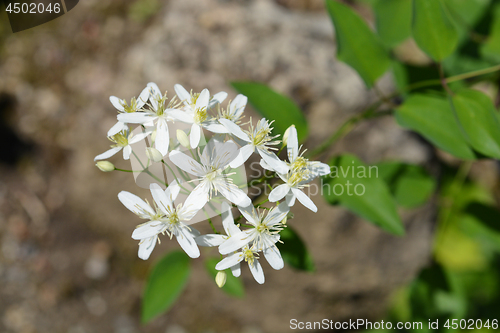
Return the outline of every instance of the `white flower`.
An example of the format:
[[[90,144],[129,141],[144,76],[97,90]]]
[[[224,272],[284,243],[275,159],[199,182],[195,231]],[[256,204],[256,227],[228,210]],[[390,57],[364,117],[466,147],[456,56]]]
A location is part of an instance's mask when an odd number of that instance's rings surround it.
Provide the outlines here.
[[[125,99],[121,99],[115,96],[110,96],[109,100],[112,104],[118,111],[120,113],[131,113],[140,111],[145,104],[148,100],[150,95],[149,87],[145,87],[140,94],[138,99],[132,98],[129,106]],[[119,121],[108,131],[107,136],[109,137],[114,135],[127,128],[126,123]]]
[[[132,152],[132,148],[130,145],[138,142],[142,140],[149,135],[152,131],[147,131],[134,135],[131,133],[127,126],[125,126],[125,129],[118,133],[111,136],[107,138],[116,144],[110,146],[113,147],[105,152],[95,157],[93,161],[106,159],[114,155],[123,149],[123,159],[128,160]]]
[[[318,176],[322,176],[330,173],[330,168],[327,164],[316,161],[310,161],[302,156],[303,152],[299,154],[300,148],[298,142],[297,132],[295,126],[291,126],[289,130],[287,146],[287,151],[289,162],[290,171],[287,173],[279,173],[265,161],[261,161],[261,166],[266,169],[276,171],[284,183],[273,189],[269,195],[269,201],[274,202],[278,201],[285,197],[288,205],[293,206],[296,198],[306,207],[317,213],[317,207],[309,197],[301,190],[308,183]]]
[[[243,191],[233,184],[231,179],[226,176],[223,172],[238,153],[237,147],[235,143],[231,141],[223,143],[214,140],[210,140],[206,146],[201,156],[200,163],[181,152],[175,150],[170,153],[169,157],[172,162],[181,169],[197,177],[200,182],[193,190],[190,195],[195,197],[204,204],[208,202],[214,194],[220,193],[228,200],[238,205],[248,206],[252,201]]]
[[[237,125],[233,122],[224,118],[218,120],[235,136],[246,143],[239,151],[238,156],[231,162],[230,166],[233,168],[237,168],[247,161],[251,154],[257,151],[264,160],[276,171],[282,173],[286,173],[289,169],[285,162],[282,161],[273,153],[269,150],[276,149],[268,146],[279,144],[279,141],[271,141],[278,136],[271,136],[270,134],[272,129],[269,122],[264,118],[259,121],[254,129],[250,121],[250,131],[244,131]]]
[[[245,96],[241,94],[240,94],[236,96],[236,97],[230,104],[228,108],[224,110],[219,111],[219,119],[226,119],[236,124],[238,124],[248,100],[249,99]]]
[[[275,244],[279,241],[279,233],[283,228],[281,221],[284,219],[289,211],[289,207],[286,203],[282,203],[269,211],[267,215],[264,214],[265,210],[261,211],[254,208],[253,204],[246,207],[237,207],[244,217],[253,228],[248,229],[240,233],[233,234],[219,246],[219,252],[224,255],[235,251],[246,246],[257,251],[263,251],[265,258],[274,269],[278,270],[284,267],[283,260],[279,251]]]
[[[162,94],[158,87],[155,83],[148,83],[148,87],[150,95],[150,109],[144,110],[144,112],[136,112],[119,114],[117,119],[125,123],[129,123],[142,124],[146,126],[153,126],[156,122],[156,134],[154,142],[154,147],[164,156],[168,153],[169,143],[169,133],[167,123],[168,120],[173,120],[170,116],[171,111],[175,110],[173,107],[177,106],[175,99],[172,99],[168,104],[164,104],[167,100],[167,96]]]
[[[215,121],[215,119],[209,117],[208,112],[210,96],[208,89],[204,89],[199,95],[189,96],[189,103],[185,105],[185,111],[179,110],[171,110],[170,115],[176,119],[186,123],[191,124],[190,139],[190,144],[193,149],[198,147],[201,137],[202,131],[202,127],[206,128],[206,129],[215,133],[226,133],[227,131],[225,127]],[[183,93],[181,93],[180,99],[185,97]],[[188,100],[184,99],[185,103]]]
[[[218,270],[223,270],[231,268],[235,276],[239,276],[241,271],[240,270],[240,262],[244,260],[248,263],[249,268],[254,278],[259,284],[263,284],[265,280],[264,274],[261,266],[258,260],[258,252],[255,248],[245,245],[240,251],[230,255],[222,260],[214,267]],[[236,270],[236,274],[234,273]]]
[[[138,226],[132,234],[132,238],[140,241],[139,246],[139,257],[144,260],[148,259],[155,245],[160,233],[166,233],[171,239],[174,235],[182,249],[192,258],[200,257],[200,253],[194,238],[200,234],[193,228],[188,226],[184,222],[188,221],[202,208],[188,196],[184,204],[179,204],[175,207],[174,202],[178,195],[180,190],[179,185],[174,181],[170,185],[164,192],[159,185],[154,183],[149,186],[155,203],[155,209],[134,194],[124,191],[120,192],[118,196],[119,200],[131,211],[140,217],[149,221]]]
[[[179,84],[175,84],[174,89],[178,97],[184,104],[189,109],[194,110],[197,98],[200,94],[193,94],[188,92],[183,86]],[[226,99],[228,94],[222,91],[213,96],[210,100],[208,106],[209,109],[216,105],[221,103]]]
[[[224,201],[221,205],[221,214],[223,227],[226,235],[216,234],[211,234],[203,235],[196,237],[196,241],[198,245],[203,246],[211,247],[218,246],[230,237],[234,235],[238,234],[242,232],[235,224],[230,205]]]

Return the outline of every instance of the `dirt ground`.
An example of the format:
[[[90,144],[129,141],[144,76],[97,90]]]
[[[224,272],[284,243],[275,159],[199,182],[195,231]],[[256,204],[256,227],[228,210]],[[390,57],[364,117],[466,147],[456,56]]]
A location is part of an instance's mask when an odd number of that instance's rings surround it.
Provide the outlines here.
[[[265,264],[266,284],[257,285],[247,270],[242,272],[247,296],[243,299],[233,299],[221,292],[206,274],[202,260],[193,260],[193,272],[187,288],[171,311],[147,325],[140,325],[140,304],[145,278],[153,262],[178,244],[166,241],[156,248],[151,259],[145,262],[136,257],[137,243],[129,237],[139,220],[117,201],[117,192],[127,190],[148,198],[148,192],[137,188],[129,174],[102,173],[94,166],[93,157],[107,149],[106,131],[116,121],[114,109],[107,99],[111,95],[130,98],[137,95],[147,82],[154,81],[164,90],[172,90],[176,82],[197,91],[207,86],[211,91],[228,91],[230,99],[237,95],[228,82],[239,80],[264,82],[295,100],[304,111],[309,122],[311,135],[305,146],[313,148],[349,117],[365,108],[376,97],[350,68],[335,59],[335,45],[332,27],[320,1],[292,0],[145,0],[133,1],[85,0],[70,12],[54,21],[26,31],[12,34],[4,11],[0,16],[0,216],[0,332],[81,333],[130,332],[287,332],[292,317],[301,321],[338,320],[362,318],[376,319],[383,316],[390,295],[413,278],[428,261],[435,214],[433,201],[416,210],[402,211],[407,233],[403,238],[394,237],[357,218],[342,208],[329,206],[319,195],[313,198],[320,211],[315,214],[298,205],[294,207],[295,218],[289,222],[300,234],[311,251],[317,270],[313,275],[288,268],[276,272]],[[361,125],[324,156],[324,160],[338,152],[355,153],[369,164],[385,159],[396,159],[432,167],[432,151],[414,135],[400,128],[390,118],[381,118]],[[391,76],[386,76],[381,82],[382,91],[392,90]],[[201,257],[215,253],[206,249]]]

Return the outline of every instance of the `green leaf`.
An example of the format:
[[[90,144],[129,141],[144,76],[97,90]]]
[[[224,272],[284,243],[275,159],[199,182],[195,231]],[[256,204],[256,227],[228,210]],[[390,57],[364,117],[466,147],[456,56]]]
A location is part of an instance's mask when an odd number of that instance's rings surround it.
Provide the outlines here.
[[[460,158],[471,160],[475,158],[474,153],[468,145],[464,137],[452,111],[449,103],[446,99],[435,96],[417,94],[409,97],[396,111],[396,118],[399,124],[404,127],[409,128],[421,134],[428,140],[441,149],[446,151]]]
[[[488,38],[481,48],[481,53],[484,57],[488,59],[496,62],[500,62],[500,3],[494,7],[493,20]]]
[[[277,246],[280,251],[284,261],[291,266],[297,269],[312,272],[315,270],[313,260],[300,236],[289,226],[280,232],[280,240],[284,243],[277,243]]]
[[[225,285],[221,289],[225,292],[231,296],[235,297],[240,298],[244,297],[245,293],[244,286],[239,278],[233,276],[230,269],[226,270],[227,277]],[[205,261],[205,265],[208,272],[212,279],[215,279],[216,275],[219,271],[214,268],[219,261],[219,260],[215,258],[210,258]]]
[[[413,37],[420,48],[432,58],[437,61],[441,61],[452,53],[458,45],[458,33],[455,26],[450,19],[447,11],[441,0],[413,0],[413,19],[412,23]]]
[[[478,202],[471,202],[465,209],[460,220],[460,228],[468,235],[474,238],[483,245],[491,245],[498,253],[500,250],[500,212],[493,206]]]
[[[168,254],[159,261],[154,267],[148,279],[144,295],[142,307],[142,322],[148,322],[155,317],[166,311],[172,306],[183,290],[188,280],[190,273],[190,258],[184,252],[176,251]]]
[[[330,161],[331,173],[323,178],[323,194],[326,200],[331,203],[335,203],[339,201],[341,205],[385,230],[396,235],[404,235],[404,228],[402,222],[396,210],[396,206],[393,198],[387,186],[383,180],[378,178],[377,166],[366,167],[359,159],[352,155],[343,155]]]
[[[469,31],[471,28],[475,31],[474,27],[486,12],[491,1],[492,0],[443,0],[444,3],[451,17],[456,24],[455,25],[459,34],[459,44],[468,39],[469,39]]]
[[[389,67],[391,62],[386,50],[376,36],[367,25],[352,9],[345,5],[333,0],[326,0],[326,5],[334,26],[335,30],[337,45],[337,55],[338,59],[346,63],[356,70],[368,87],[372,87],[374,83]]]
[[[287,128],[292,125],[296,126],[299,141],[303,141],[307,137],[308,131],[307,122],[303,114],[293,101],[286,97],[280,94],[263,84],[250,82],[232,82],[231,85],[240,93],[248,97],[250,104],[269,121],[274,120],[273,126],[274,128],[273,133],[283,135]]]
[[[490,98],[480,91],[469,89],[463,89],[453,96],[453,105],[459,121],[466,135],[466,138],[471,146],[477,151],[485,155],[497,158],[500,158],[500,123],[497,117],[497,112]]]
[[[436,186],[435,180],[420,166],[416,165],[406,164],[399,162],[382,162],[377,164],[380,178],[384,180],[388,185],[390,190],[398,204],[403,207],[410,208],[417,207],[425,203],[431,196]]]
[[[373,8],[375,13],[377,32],[382,42],[389,47],[393,47],[399,44],[411,35],[412,0],[380,0],[375,3]]]

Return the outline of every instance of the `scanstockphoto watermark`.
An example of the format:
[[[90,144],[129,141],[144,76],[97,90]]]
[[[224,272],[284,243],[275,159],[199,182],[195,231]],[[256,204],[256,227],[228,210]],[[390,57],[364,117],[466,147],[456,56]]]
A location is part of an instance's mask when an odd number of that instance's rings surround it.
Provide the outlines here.
[[[366,192],[366,187],[362,180],[369,178],[379,178],[378,166],[330,166],[331,173],[322,177],[319,182],[313,182],[305,184],[303,190],[308,196],[323,195],[331,195],[340,196],[344,195],[353,196],[363,196]],[[271,186],[260,187],[262,177],[267,177],[265,170],[262,170],[259,162],[254,162],[250,164],[249,175],[251,179],[248,184],[248,194],[252,196],[267,195],[281,183],[276,183]],[[334,180],[343,180],[338,182]],[[269,176],[269,179],[273,177]]]
[[[395,329],[400,330],[404,329],[409,330],[414,330],[423,329],[424,326],[422,322],[397,322],[395,323],[382,320],[373,322],[366,319],[360,319],[345,321],[335,321],[328,319],[323,319],[320,321],[300,321],[296,319],[290,319],[290,329],[295,330],[347,330],[388,330]]]

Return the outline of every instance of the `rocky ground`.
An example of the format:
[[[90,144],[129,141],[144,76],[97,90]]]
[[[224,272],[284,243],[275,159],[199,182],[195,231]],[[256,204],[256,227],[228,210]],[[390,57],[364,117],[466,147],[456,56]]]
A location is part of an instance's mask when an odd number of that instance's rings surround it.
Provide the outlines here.
[[[265,265],[266,283],[258,286],[246,270],[243,275],[247,296],[243,299],[233,299],[220,292],[205,272],[202,260],[193,260],[193,274],[186,291],[169,313],[144,326],[139,321],[141,295],[149,266],[163,253],[178,246],[165,240],[155,251],[151,260],[144,262],[136,257],[137,244],[129,237],[138,220],[115,197],[120,190],[128,190],[146,197],[148,192],[137,188],[129,174],[102,173],[94,166],[93,157],[107,149],[106,131],[115,121],[115,112],[108,100],[109,95],[131,97],[138,94],[148,81],[154,81],[163,89],[173,90],[175,82],[197,90],[207,87],[212,91],[226,90],[232,99],[237,94],[230,88],[229,81],[246,80],[264,82],[295,100],[304,111],[310,123],[311,135],[305,146],[312,148],[324,139],[347,118],[360,111],[376,98],[350,68],[335,59],[335,45],[332,27],[320,1],[258,0],[147,0],[131,1],[85,0],[66,15],[53,22],[12,35],[4,13],[0,14],[0,109],[1,113],[0,204],[0,332],[69,332],[73,333],[132,332],[288,332],[290,318],[306,321],[329,319],[378,318],[383,315],[388,298],[395,290],[412,279],[428,261],[435,211],[432,203],[418,210],[402,211],[408,235],[402,238],[392,237],[340,208],[328,206],[320,196],[314,197],[320,211],[316,215],[298,206],[294,207],[295,219],[290,222],[305,240],[315,260],[317,272],[311,275],[287,268],[275,272]],[[388,117],[362,124],[323,158],[339,152],[356,153],[368,164],[385,159],[397,159],[429,166],[432,154],[429,148],[412,134],[400,128]],[[391,91],[391,79],[388,75],[381,82],[381,91]]]

